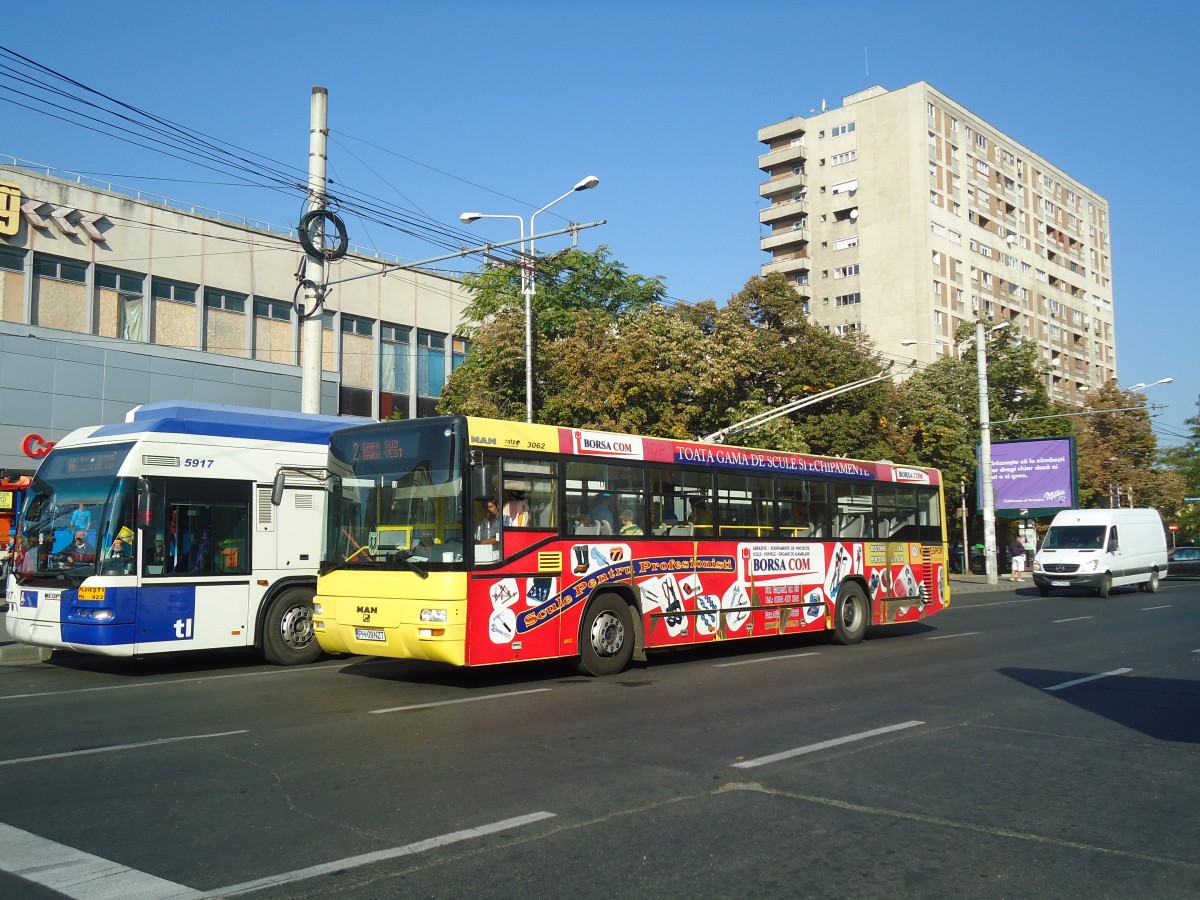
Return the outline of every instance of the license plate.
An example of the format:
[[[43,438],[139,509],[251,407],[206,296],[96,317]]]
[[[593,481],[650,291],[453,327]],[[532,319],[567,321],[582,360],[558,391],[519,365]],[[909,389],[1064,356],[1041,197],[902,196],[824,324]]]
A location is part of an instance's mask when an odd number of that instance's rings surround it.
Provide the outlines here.
[[[356,635],[356,639],[363,641],[367,641],[386,642],[386,637],[383,629],[367,629],[359,628],[355,631]]]
[[[1070,586],[1071,582],[1064,580],[1051,580],[1050,583],[1051,586],[1063,587]]]
[[[103,600],[105,595],[105,589],[102,587],[80,587],[78,593],[78,600]]]

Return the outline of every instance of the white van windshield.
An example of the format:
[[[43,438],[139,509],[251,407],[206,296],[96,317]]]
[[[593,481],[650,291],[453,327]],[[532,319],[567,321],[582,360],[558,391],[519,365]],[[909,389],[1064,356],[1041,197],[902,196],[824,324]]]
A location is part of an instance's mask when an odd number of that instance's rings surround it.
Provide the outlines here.
[[[1103,549],[1106,530],[1106,526],[1100,525],[1089,526],[1076,525],[1072,526],[1056,526],[1049,529],[1042,547],[1046,549],[1072,549],[1095,550]]]

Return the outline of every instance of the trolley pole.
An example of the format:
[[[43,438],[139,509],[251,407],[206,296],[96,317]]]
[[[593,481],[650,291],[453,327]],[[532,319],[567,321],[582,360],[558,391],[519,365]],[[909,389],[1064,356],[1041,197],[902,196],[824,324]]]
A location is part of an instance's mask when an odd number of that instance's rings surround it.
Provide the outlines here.
[[[302,361],[301,412],[320,414],[322,357],[322,320],[321,309],[326,288],[323,257],[308,251],[302,313]],[[324,86],[314,86],[311,96],[308,175],[309,196],[306,212],[323,211],[326,203],[327,177],[327,126],[328,92]],[[321,240],[314,240],[313,244],[320,246]]]

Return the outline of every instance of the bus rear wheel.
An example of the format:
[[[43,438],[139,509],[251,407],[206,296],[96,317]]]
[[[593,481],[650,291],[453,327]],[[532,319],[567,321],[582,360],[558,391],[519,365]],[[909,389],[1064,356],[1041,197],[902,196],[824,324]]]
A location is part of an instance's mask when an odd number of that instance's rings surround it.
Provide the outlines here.
[[[834,627],[834,638],[836,642],[845,645],[857,644],[863,640],[870,617],[870,606],[865,594],[859,586],[852,582],[842,583],[838,591]]]
[[[265,616],[262,647],[264,656],[268,662],[278,665],[294,665],[311,663],[321,655],[321,649],[315,638],[313,624],[313,590],[309,588],[295,587],[285,591],[273,600]]]
[[[631,659],[633,647],[633,627],[629,605],[613,594],[600,594],[589,603],[581,622],[580,641],[580,654],[577,664],[578,671],[582,674],[593,676],[605,676],[618,673],[626,667]]]

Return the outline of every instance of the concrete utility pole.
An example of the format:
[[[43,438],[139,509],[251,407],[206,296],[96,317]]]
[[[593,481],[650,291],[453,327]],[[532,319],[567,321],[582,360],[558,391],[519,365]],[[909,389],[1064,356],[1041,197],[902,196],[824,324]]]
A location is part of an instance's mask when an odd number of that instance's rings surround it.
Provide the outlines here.
[[[988,333],[981,318],[976,323],[976,351],[980,440],[980,479],[983,525],[986,583],[998,584],[998,572],[992,470],[990,424],[986,348]]]
[[[325,289],[324,257],[308,251],[307,256],[303,309],[306,318],[302,319],[302,381],[301,412],[320,414],[322,357],[322,323],[321,306]],[[310,112],[309,164],[308,169],[309,195],[307,212],[323,211],[326,203],[327,175],[327,127],[328,93],[326,87],[316,86],[312,89]],[[318,230],[313,243],[319,248],[322,243],[322,232]],[[319,218],[316,222],[318,229],[323,228]]]

